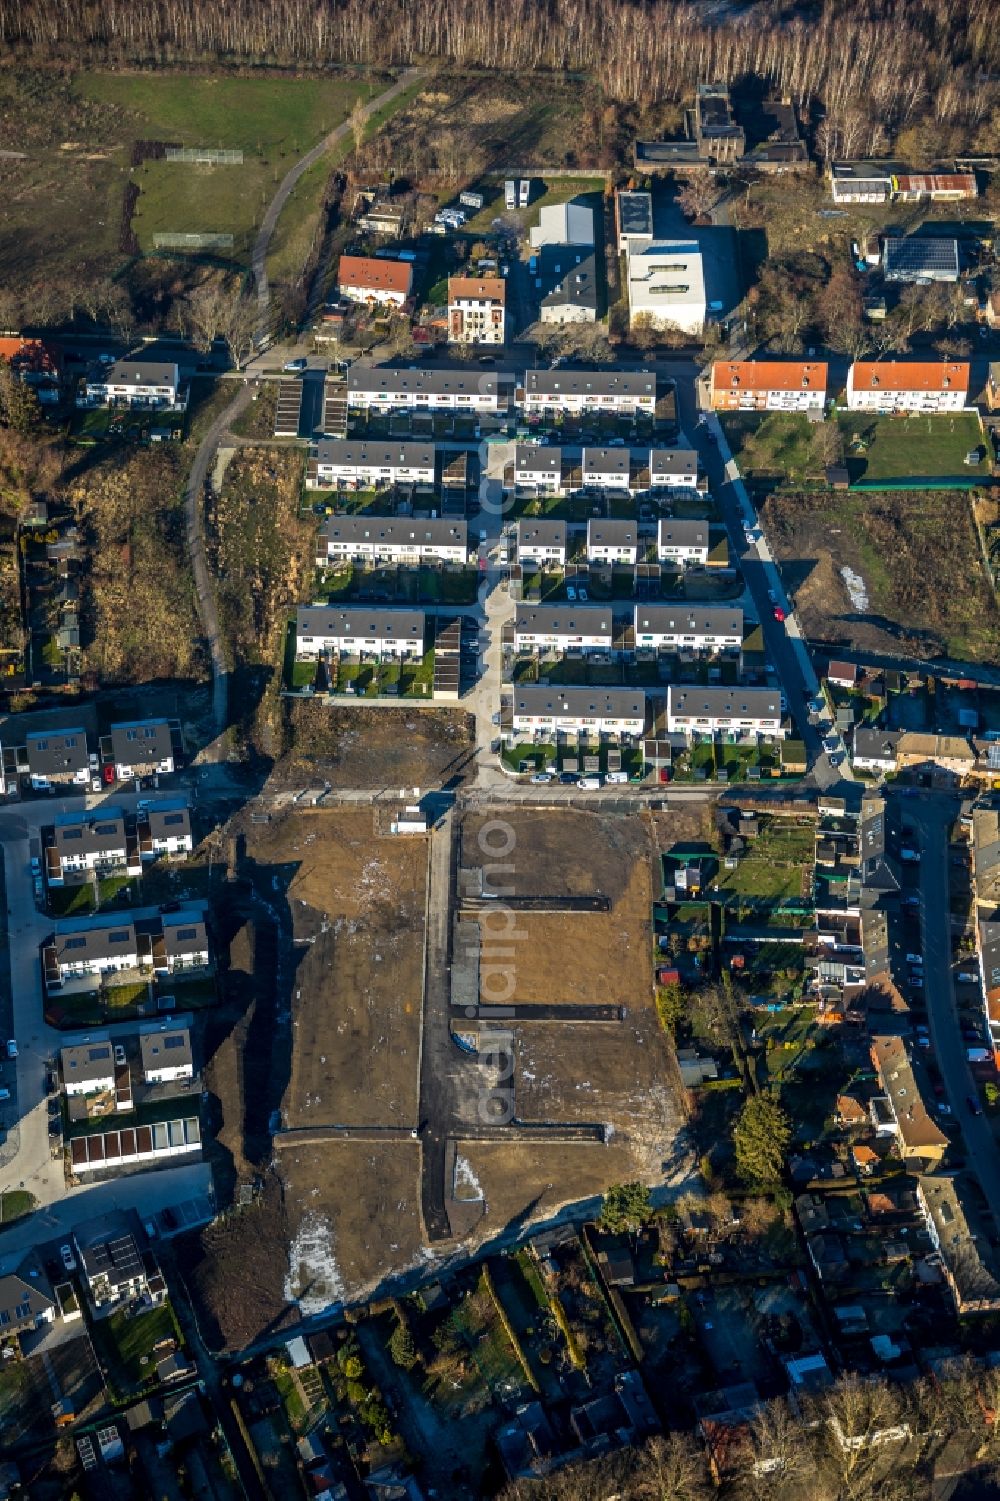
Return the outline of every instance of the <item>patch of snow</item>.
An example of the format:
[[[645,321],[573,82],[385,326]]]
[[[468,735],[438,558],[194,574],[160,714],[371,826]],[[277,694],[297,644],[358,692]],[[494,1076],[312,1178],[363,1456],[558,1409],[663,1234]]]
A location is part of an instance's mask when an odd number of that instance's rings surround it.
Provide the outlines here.
[[[869,605],[869,598],[864,579],[845,564],[840,570],[843,579],[853,608],[859,612],[867,612]]]
[[[485,1197],[482,1187],[469,1161],[461,1155],[457,1155],[455,1160],[454,1177],[454,1187],[455,1197],[463,1202],[483,1201]]]
[[[343,1299],[345,1290],[343,1279],[334,1255],[332,1229],[329,1221],[325,1216],[309,1212],[303,1217],[289,1251],[289,1271],[284,1283],[284,1297],[290,1302],[295,1302],[305,1317],[318,1313]]]

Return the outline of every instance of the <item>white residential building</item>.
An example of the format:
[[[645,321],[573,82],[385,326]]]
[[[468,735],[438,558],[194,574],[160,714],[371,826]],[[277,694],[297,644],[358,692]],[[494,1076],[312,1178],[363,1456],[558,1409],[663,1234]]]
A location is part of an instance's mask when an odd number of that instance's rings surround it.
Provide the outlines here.
[[[136,841],[127,837],[124,814],[118,808],[102,807],[99,812],[83,815],[63,814],[56,818],[51,840],[45,847],[45,869],[49,887],[61,887],[68,876],[126,868],[137,875],[141,869]]]
[[[112,754],[118,778],[122,780],[172,773],[174,768],[173,736],[169,720],[160,719],[135,722],[124,722],[111,725],[111,738]]]
[[[615,446],[611,447],[584,447],[581,460],[582,483],[585,488],[594,488],[619,493],[630,494],[632,490],[632,477],[631,454],[628,447]]]
[[[658,522],[657,537],[657,556],[660,563],[707,564],[709,549],[709,524],[707,520],[663,518]]]
[[[436,451],[433,443],[325,439],[318,442],[315,449],[314,463],[307,472],[306,487],[313,489],[380,489],[407,483],[433,487],[436,471]]]
[[[698,489],[698,454],[693,450],[660,448],[649,450],[650,491],[669,495],[695,493]]]
[[[194,1073],[190,1034],[188,1028],[171,1027],[165,1024],[156,1030],[140,1035],[140,1055],[144,1081],[148,1084],[160,1084],[193,1079]]]
[[[53,936],[42,949],[43,968],[47,988],[56,988],[73,979],[139,969],[140,964],[138,941],[134,922],[123,917],[116,920],[97,921],[93,919],[67,920],[58,924]]]
[[[539,493],[560,493],[563,487],[563,451],[561,447],[529,444],[517,444],[515,448],[514,471],[514,486],[533,489]]]
[[[177,364],[129,357],[118,362],[86,382],[86,401],[146,409],[170,409],[178,407],[179,377]]]
[[[210,953],[207,929],[201,910],[188,910],[163,915],[161,934],[154,937],[152,952],[152,962],[155,972],[173,975],[183,971],[204,969],[209,965]]]
[[[611,606],[593,605],[531,605],[520,603],[516,606],[514,639],[516,651],[549,651],[591,653],[611,653],[613,639]]]
[[[424,653],[425,620],[424,611],[403,609],[354,607],[300,606],[297,613],[297,658],[314,661],[323,654],[346,653],[396,659],[420,658]]]
[[[968,403],[970,367],[967,362],[937,361],[914,362],[898,361],[855,361],[849,369],[846,391],[846,405],[849,410],[885,412],[915,411],[922,412],[938,412],[962,410]]]
[[[516,736],[528,735],[541,739],[558,734],[588,733],[637,738],[643,734],[646,722],[646,699],[642,690],[595,687],[528,685],[514,689],[512,730]]]
[[[769,688],[681,686],[669,685],[667,697],[667,733],[708,736],[719,734],[741,738],[752,735],[782,736],[780,692]]]
[[[315,447],[315,457],[306,474],[306,489],[385,489],[392,485],[433,485],[435,471],[435,451],[433,443],[387,443],[383,441],[355,441],[350,438],[321,438]]]
[[[160,857],[175,858],[191,853],[193,849],[193,838],[189,808],[181,799],[167,799],[152,805],[139,814],[137,831],[139,842],[141,860],[148,861]]]
[[[488,412],[507,411],[514,384],[510,377],[468,366],[446,369],[413,369],[394,367],[364,367],[353,364],[348,374],[348,404],[351,409],[385,411],[404,409]]]
[[[115,1089],[115,1068],[112,1043],[106,1040],[97,1041],[65,1047],[60,1051],[60,1066],[65,1094],[69,1097],[109,1092]]]
[[[338,288],[341,296],[349,301],[400,308],[406,302],[412,288],[413,262],[380,257],[367,257],[344,254],[340,257],[338,273]]]
[[[468,558],[468,530],[466,521],[440,518],[418,520],[408,517],[361,515],[330,517],[318,535],[317,562],[321,565],[349,559],[371,564],[386,563],[414,566],[423,562],[466,563]]]
[[[25,750],[32,789],[38,791],[52,791],[59,787],[75,786],[86,788],[89,784],[92,773],[86,733],[83,728],[27,733]]]
[[[473,344],[503,344],[505,339],[505,319],[506,281],[500,276],[482,277],[452,276],[448,283],[448,343]]]
[[[725,606],[654,604],[639,602],[634,607],[635,646],[638,651],[643,649],[713,653],[742,649],[744,618],[741,607]]]
[[[628,298],[631,321],[646,314],[654,327],[666,328],[675,326],[688,333],[700,334],[705,324],[707,308],[701,252],[696,241],[674,241],[652,242],[642,239],[629,243],[627,255]]]
[[[520,518],[517,527],[517,561],[522,565],[565,567],[567,554],[567,525],[566,521],[532,518]]]
[[[534,370],[526,372],[524,384],[524,408],[526,413],[564,412],[570,414],[586,412],[606,412],[629,415],[643,412],[654,415],[656,405],[656,374],[651,371],[630,372],[564,369]]]
[[[611,564],[634,565],[638,562],[638,527],[636,521],[612,519],[602,520],[592,518],[588,521],[587,536],[587,556],[589,561],[596,564]]]

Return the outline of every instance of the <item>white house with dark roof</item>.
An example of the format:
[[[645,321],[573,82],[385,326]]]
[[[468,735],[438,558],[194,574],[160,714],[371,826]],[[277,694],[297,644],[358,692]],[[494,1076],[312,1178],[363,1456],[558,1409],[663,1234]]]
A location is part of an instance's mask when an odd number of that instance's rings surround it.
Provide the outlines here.
[[[568,734],[585,732],[635,738],[643,734],[646,721],[646,700],[644,691],[633,689],[528,684],[514,689],[512,725],[515,735],[547,736],[557,733]]]
[[[686,494],[698,492],[698,456],[696,451],[677,448],[656,448],[649,451],[650,491],[665,494]]]
[[[68,919],[57,924],[54,934],[42,948],[42,960],[46,986],[50,989],[61,987],[67,981],[138,969],[140,964],[139,945],[135,925],[130,918],[123,916],[115,919]]]
[[[370,367],[353,364],[348,374],[348,406],[353,409],[387,411],[407,408],[479,412],[507,411],[513,388],[511,378],[496,372],[484,371],[473,366],[462,366],[446,369],[411,369],[403,367]]]
[[[655,413],[656,401],[656,374],[647,370],[637,372],[561,369],[555,370],[534,370],[526,372],[524,386],[524,409],[527,414],[560,411],[568,413],[601,412],[632,414],[640,412]]]
[[[95,1308],[112,1307],[140,1296],[147,1290],[147,1280],[152,1271],[158,1272],[155,1261],[144,1256],[145,1238],[138,1216],[134,1210],[115,1211],[77,1226],[72,1235],[83,1281]]]
[[[421,518],[362,515],[330,517],[321,530],[318,539],[317,561],[322,564],[349,559],[374,564],[385,562],[412,566],[424,562],[466,563],[468,556],[468,533],[466,521],[447,518]]]
[[[716,606],[685,604],[653,604],[643,601],[634,606],[635,645],[637,650],[645,649],[712,653],[737,650],[742,647],[744,620],[742,608],[735,606]]]
[[[153,968],[158,972],[165,972],[172,975],[181,971],[206,968],[210,961],[210,949],[206,925],[201,911],[183,910],[175,913],[165,914],[162,919],[162,936],[155,936],[153,942]]]
[[[516,487],[531,488],[540,493],[560,493],[563,487],[563,449],[558,446],[529,444],[517,444],[515,448],[514,471],[514,482]]]
[[[714,736],[720,733],[739,738],[759,735],[783,736],[780,691],[767,688],[683,686],[669,685],[667,697],[667,733],[682,733],[686,735]]]
[[[42,1328],[56,1319],[57,1305],[52,1286],[36,1253],[31,1250],[14,1269],[0,1276],[0,1340],[10,1336],[19,1336]]]
[[[135,840],[127,837],[124,813],[118,808],[103,807],[98,811],[83,815],[63,814],[56,818],[50,841],[45,844],[45,874],[50,887],[62,887],[67,877],[123,868],[136,875],[141,869]]]
[[[112,1091],[115,1087],[115,1068],[112,1043],[106,1039],[89,1043],[67,1046],[60,1051],[60,1067],[64,1090],[67,1096],[81,1096]]]
[[[86,400],[91,403],[146,409],[176,409],[179,405],[179,372],[176,362],[153,361],[139,357],[128,356],[88,380],[85,387]]]
[[[516,651],[546,651],[596,653],[611,653],[613,640],[612,615],[610,606],[594,604],[534,605],[517,603],[515,615],[514,643]]]
[[[631,493],[631,455],[628,447],[615,446],[611,447],[584,447],[581,459],[582,483],[585,488],[595,488],[627,494]]]
[[[663,518],[658,522],[657,535],[657,556],[660,563],[693,564],[703,565],[707,563],[709,548],[709,521],[678,518]]]
[[[137,822],[137,833],[141,861],[150,861],[159,857],[176,858],[189,854],[193,849],[193,837],[189,807],[182,799],[165,799],[140,812]]]
[[[315,445],[314,464],[310,466],[306,480],[306,488],[352,490],[369,488],[380,489],[405,483],[429,486],[434,485],[436,469],[436,449],[433,443],[405,442],[399,441],[322,439]]]
[[[29,732],[25,738],[28,769],[32,788],[37,791],[52,791],[57,787],[75,786],[87,788],[92,774],[86,733],[83,728],[73,728],[63,731]]]
[[[112,723],[110,731],[113,757],[117,776],[120,780],[172,773],[174,769],[173,737],[169,721],[165,719]]]
[[[563,520],[521,517],[517,525],[517,558],[521,565],[565,567],[567,554],[567,523]]]
[[[423,611],[373,607],[342,608],[323,606],[300,606],[297,613],[296,655],[301,660],[313,660],[330,653],[347,653],[395,659],[419,658],[424,654],[425,616]]]
[[[157,1084],[183,1081],[192,1079],[194,1075],[190,1033],[187,1027],[173,1027],[165,1024],[154,1031],[140,1035],[140,1055],[144,1081],[148,1084]]]
[[[590,518],[587,528],[587,557],[590,562],[598,564],[604,563],[633,565],[637,562],[639,549],[637,521],[610,519],[605,520]]]

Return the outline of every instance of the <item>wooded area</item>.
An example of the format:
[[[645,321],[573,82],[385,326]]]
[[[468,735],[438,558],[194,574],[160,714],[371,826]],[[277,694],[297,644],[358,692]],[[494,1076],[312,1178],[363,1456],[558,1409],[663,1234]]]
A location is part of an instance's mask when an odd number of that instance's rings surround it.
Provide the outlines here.
[[[554,0],[550,6],[519,0],[501,6],[466,0],[346,0],[334,7],[325,0],[235,0],[223,7],[200,0],[55,0],[47,4],[0,2],[0,41],[32,60],[63,58],[74,66],[101,58],[134,65],[200,61],[298,65],[397,65],[431,57],[504,71],[587,70],[616,101],[686,98],[699,78],[729,81],[754,73],[802,107],[814,99],[823,102],[828,131],[858,135],[848,120],[897,128],[927,112],[939,121],[972,124],[989,119],[996,90],[987,80],[1000,71],[1000,42],[993,0],[833,0],[790,18],[777,0],[764,0],[735,16],[706,19],[700,7],[674,0]]]

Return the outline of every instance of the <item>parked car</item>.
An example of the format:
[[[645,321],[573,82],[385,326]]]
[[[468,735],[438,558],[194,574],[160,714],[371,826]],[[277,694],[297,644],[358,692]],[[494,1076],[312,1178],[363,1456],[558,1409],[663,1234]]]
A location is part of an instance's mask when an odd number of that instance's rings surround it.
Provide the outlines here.
[[[533,784],[545,784],[550,783],[553,779],[552,774],[547,772],[536,772],[530,779]]]
[[[588,602],[588,592],[586,588],[580,585],[578,592],[579,601],[583,603]]]
[[[973,1095],[969,1095],[966,1102],[970,1113],[974,1116],[978,1116],[982,1114],[982,1107],[977,1097]]]
[[[566,771],[562,771],[559,776],[559,782],[565,785],[569,785],[578,783],[579,777],[577,773]]]
[[[6,1043],[6,1054],[8,1059],[16,1059],[18,1056],[18,1045],[16,1039],[11,1038]]]
[[[114,1048],[114,1060],[116,1065],[122,1068],[126,1063],[126,1056],[123,1044],[116,1044]]]
[[[575,602],[577,598],[577,591],[575,586],[567,584],[566,589],[567,600],[571,602]]]
[[[779,605],[773,606],[773,618],[778,623],[783,623],[786,617],[784,609]]]
[[[623,771],[613,771],[606,774],[605,781],[608,784],[624,784],[628,782],[628,774]]]
[[[283,366],[283,371],[292,373],[307,370],[307,359],[300,357],[285,362]]]
[[[76,1260],[70,1243],[65,1243],[60,1248],[60,1256],[64,1267],[67,1272],[73,1272],[76,1268]]]
[[[601,780],[600,776],[583,776],[579,781],[577,785],[582,790],[595,790],[600,788],[601,784]]]

